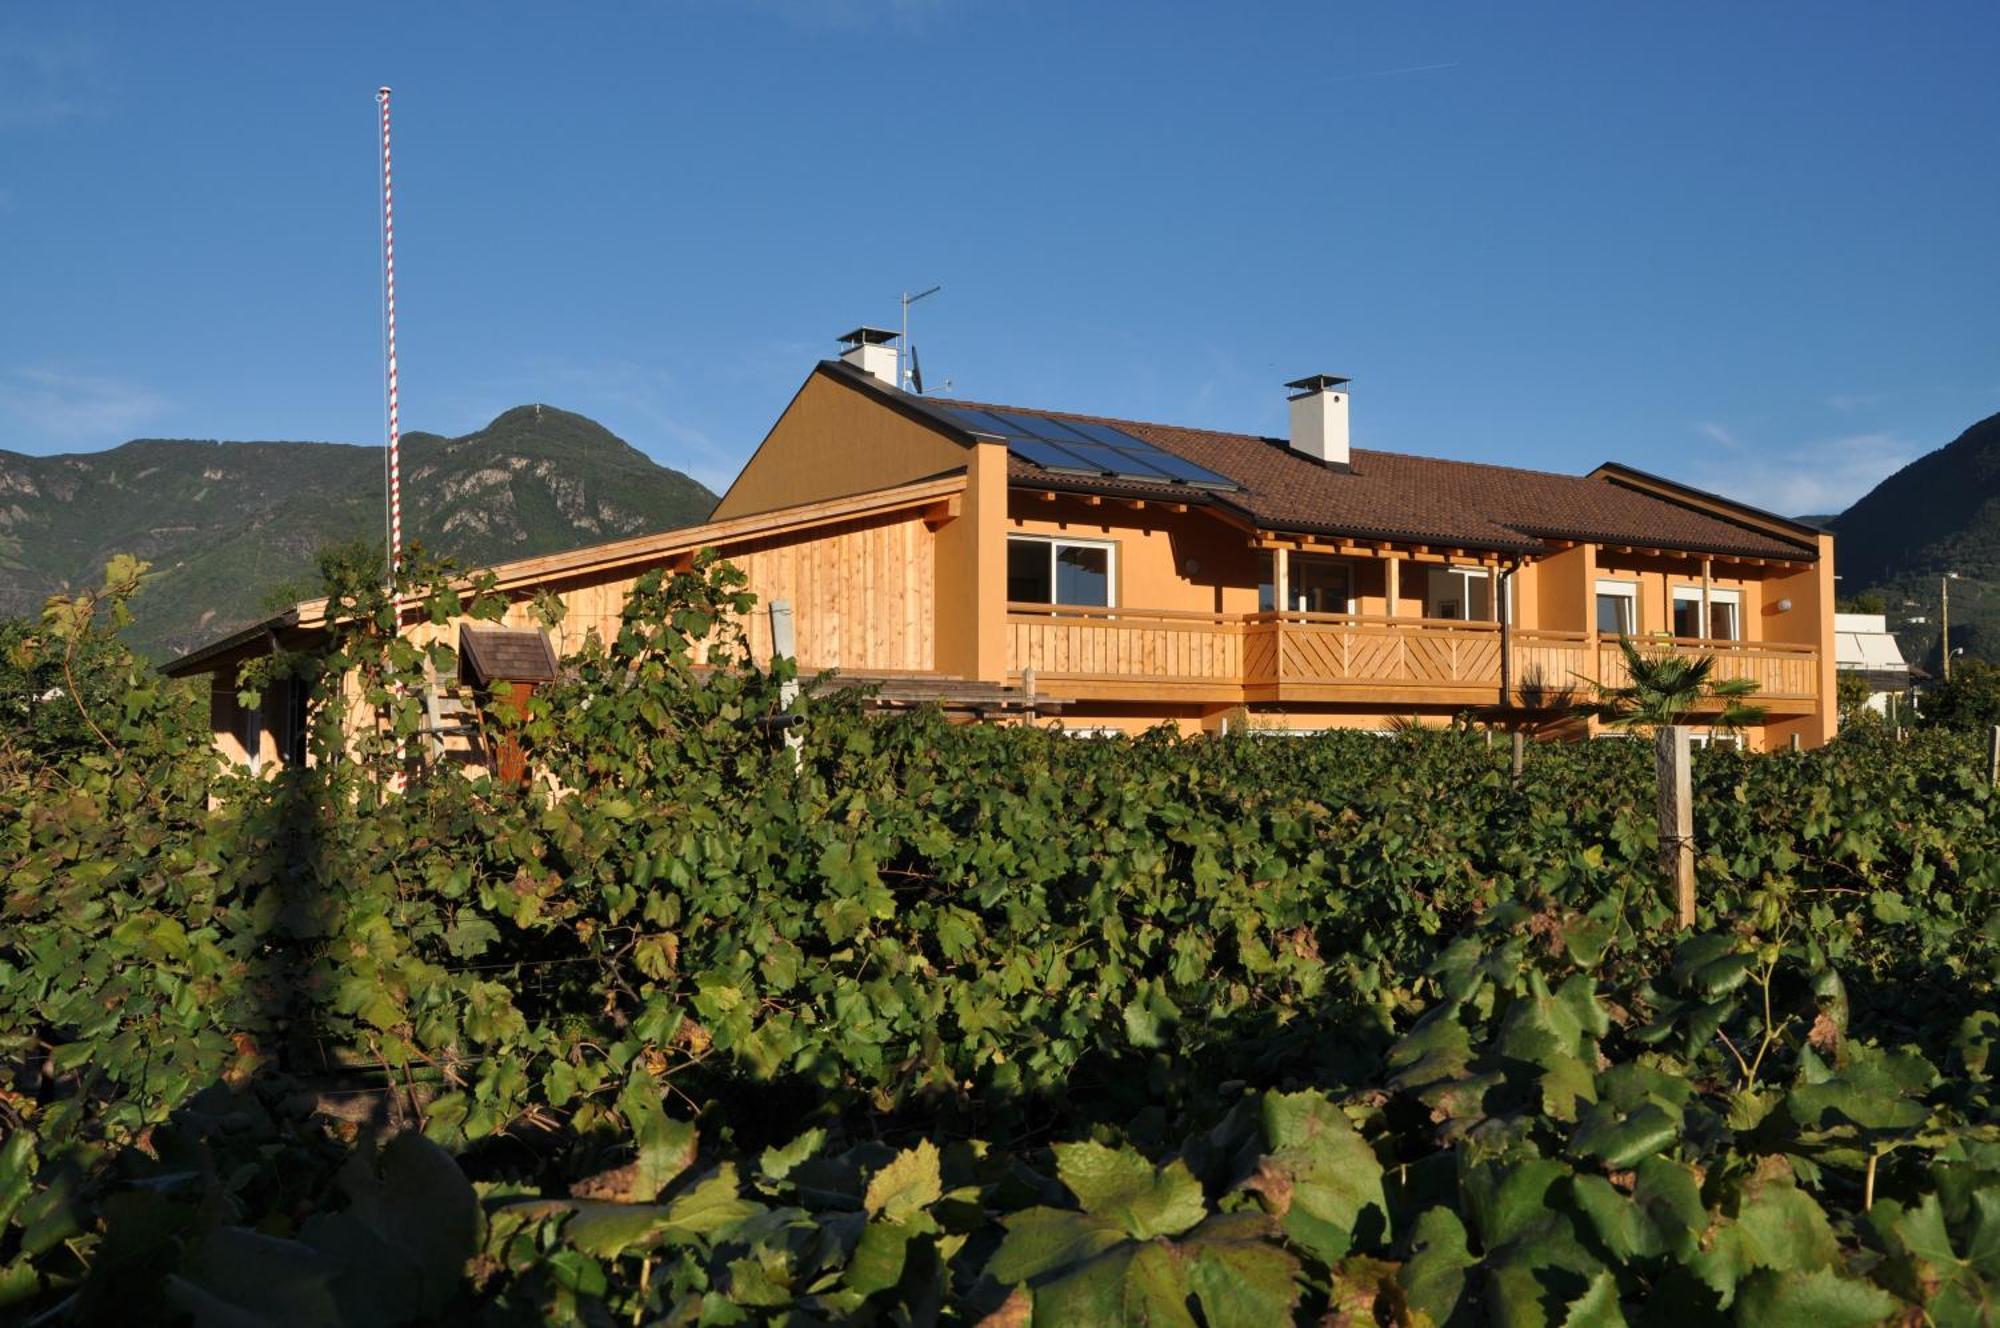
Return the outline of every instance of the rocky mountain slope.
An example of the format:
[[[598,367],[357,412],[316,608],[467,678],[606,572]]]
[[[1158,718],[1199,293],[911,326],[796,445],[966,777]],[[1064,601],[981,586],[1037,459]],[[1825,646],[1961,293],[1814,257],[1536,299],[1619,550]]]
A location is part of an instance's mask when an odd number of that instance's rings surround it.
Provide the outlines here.
[[[0,451],[0,616],[32,615],[52,592],[93,582],[111,554],[131,551],[155,564],[129,634],[135,645],[158,658],[170,656],[258,618],[275,590],[310,584],[316,551],[333,542],[382,538],[383,449],[332,443],[137,440],[103,452],[40,457]],[[554,407],[531,405],[508,410],[482,429],[455,439],[414,432],[402,440],[405,538],[471,566],[567,549],[705,520],[717,497],[685,474],[660,466],[592,420]]]

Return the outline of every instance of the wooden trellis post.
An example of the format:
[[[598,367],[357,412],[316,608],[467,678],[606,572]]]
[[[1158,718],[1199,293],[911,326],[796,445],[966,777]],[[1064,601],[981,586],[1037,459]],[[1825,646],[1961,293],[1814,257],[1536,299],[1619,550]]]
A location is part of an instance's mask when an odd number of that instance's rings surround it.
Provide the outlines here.
[[[796,640],[793,608],[790,600],[772,600],[769,606],[773,663],[780,659],[796,660]],[[799,691],[799,685],[795,677],[781,683],[779,693],[783,719],[787,722],[783,732],[783,740],[795,769],[801,762],[802,737],[792,719],[792,708]]]
[[[1678,927],[1690,929],[1696,921],[1695,879],[1695,848],[1693,843],[1690,728],[1676,725],[1660,727],[1654,736],[1658,787],[1659,852],[1662,871],[1673,890],[1677,905]]]
[[[2000,726],[1995,726],[1991,731],[1989,745],[1988,780],[1990,789],[2000,785]]]
[[[1522,777],[1524,766],[1525,736],[1523,732],[1517,729],[1511,734],[1511,777],[1517,784]]]

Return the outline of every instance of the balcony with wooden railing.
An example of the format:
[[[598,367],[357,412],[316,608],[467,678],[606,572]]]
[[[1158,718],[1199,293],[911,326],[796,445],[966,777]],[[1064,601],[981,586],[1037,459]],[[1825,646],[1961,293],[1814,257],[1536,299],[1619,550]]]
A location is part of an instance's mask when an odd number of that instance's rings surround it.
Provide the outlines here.
[[[1504,673],[1517,688],[1531,679],[1588,693],[1593,679],[1615,687],[1628,679],[1618,641],[1591,633],[1501,627],[1497,624],[1434,619],[1285,612],[1233,614],[1012,604],[1008,616],[1010,667],[1016,679],[1032,669],[1037,685],[1066,696],[1119,700],[1169,700],[1481,705],[1498,701]],[[1785,713],[1811,709],[1816,699],[1817,652],[1813,647],[1775,643],[1657,637],[1639,639],[1640,649],[1713,655],[1715,679],[1748,678],[1758,683],[1757,703]]]

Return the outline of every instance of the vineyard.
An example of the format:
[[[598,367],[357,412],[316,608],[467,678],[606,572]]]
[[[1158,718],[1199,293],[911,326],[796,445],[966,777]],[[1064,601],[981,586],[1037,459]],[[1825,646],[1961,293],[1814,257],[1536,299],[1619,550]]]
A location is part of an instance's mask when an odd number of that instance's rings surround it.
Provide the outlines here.
[[[324,1325],[411,1323],[1185,1325],[1976,1325],[2000,1318],[2000,800],[1970,739],[1852,737],[1810,754],[1696,756],[1699,926],[1680,931],[1660,874],[1648,743],[1532,744],[1521,781],[1480,731],[1111,742],[861,713],[853,693],[804,690],[797,764],[772,727],[786,673],[755,669],[722,623],[747,600],[728,567],[705,564],[640,583],[618,637],[581,653],[514,725],[541,778],[526,785],[403,766],[423,663],[377,594],[355,589],[324,653],[265,667],[318,682],[313,765],[259,781],[220,771],[162,683],[137,665],[73,742],[6,737],[0,766],[0,1321]],[[131,576],[61,605],[25,650],[59,663],[114,626]],[[439,620],[499,604],[420,574],[407,590]]]

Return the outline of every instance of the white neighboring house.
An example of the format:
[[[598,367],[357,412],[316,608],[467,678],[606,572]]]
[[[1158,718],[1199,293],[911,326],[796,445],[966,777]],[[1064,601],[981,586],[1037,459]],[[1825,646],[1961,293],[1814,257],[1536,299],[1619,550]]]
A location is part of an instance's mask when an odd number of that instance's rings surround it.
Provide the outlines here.
[[[1887,629],[1885,615],[1838,613],[1835,617],[1836,668],[1841,673],[1861,673],[1870,687],[1867,708],[1887,717],[1908,695],[1912,684],[1910,667],[1893,635]]]

